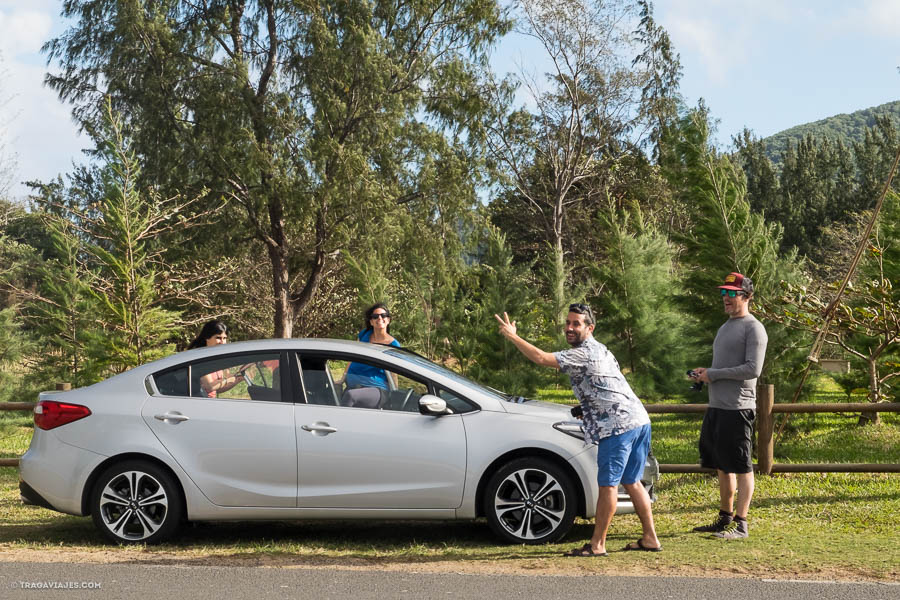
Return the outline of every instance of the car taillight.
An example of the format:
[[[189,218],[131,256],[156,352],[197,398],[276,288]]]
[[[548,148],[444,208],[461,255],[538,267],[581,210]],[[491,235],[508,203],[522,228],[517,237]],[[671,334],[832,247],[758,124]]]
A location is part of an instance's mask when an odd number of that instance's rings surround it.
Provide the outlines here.
[[[45,430],[49,430],[89,416],[92,412],[87,407],[79,405],[45,400],[38,403],[34,410],[34,425],[39,428]]]

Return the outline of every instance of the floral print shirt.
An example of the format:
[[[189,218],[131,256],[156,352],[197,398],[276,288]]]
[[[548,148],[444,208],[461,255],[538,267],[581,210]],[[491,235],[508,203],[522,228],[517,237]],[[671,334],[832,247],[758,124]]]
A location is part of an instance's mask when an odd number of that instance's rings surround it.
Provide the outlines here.
[[[577,346],[554,353],[561,371],[569,375],[574,394],[580,402],[583,412],[583,426],[586,442],[596,442],[609,436],[621,434],[650,423],[649,415],[621,372],[616,359],[606,347],[590,336]]]

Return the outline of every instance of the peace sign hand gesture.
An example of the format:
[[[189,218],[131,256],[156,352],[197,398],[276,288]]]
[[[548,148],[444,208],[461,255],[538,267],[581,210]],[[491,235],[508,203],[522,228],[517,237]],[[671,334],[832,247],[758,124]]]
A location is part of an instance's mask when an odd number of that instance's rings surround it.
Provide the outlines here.
[[[499,333],[507,338],[515,337],[517,333],[516,321],[510,321],[508,315],[505,311],[502,318],[496,314],[494,316],[499,324]]]

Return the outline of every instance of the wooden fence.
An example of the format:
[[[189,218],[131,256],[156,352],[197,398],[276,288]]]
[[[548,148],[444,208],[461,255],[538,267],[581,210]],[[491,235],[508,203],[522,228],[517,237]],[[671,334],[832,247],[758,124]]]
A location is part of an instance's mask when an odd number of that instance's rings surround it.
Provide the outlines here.
[[[900,472],[900,464],[880,463],[861,464],[857,463],[809,463],[797,464],[789,463],[775,464],[774,459],[774,413],[887,412],[900,412],[900,403],[792,403],[774,404],[774,384],[765,384],[757,387],[757,452],[758,460],[755,466],[756,472],[763,474],[794,472]],[[649,413],[705,413],[707,404],[655,404],[644,406]],[[691,464],[660,464],[660,473],[714,473],[714,470]]]
[[[855,463],[814,463],[794,464],[788,463],[774,464],[774,413],[880,412],[900,412],[900,403],[865,403],[774,404],[774,385],[768,384],[757,387],[757,452],[758,460],[755,470],[762,474],[797,472],[883,472],[900,473],[900,464],[878,463],[863,464]],[[672,414],[705,413],[707,404],[653,404],[644,406],[650,414]],[[714,470],[691,464],[660,464],[660,473],[714,473]],[[0,410],[32,411],[35,403],[0,403]],[[0,459],[0,466],[18,466],[19,458]]]

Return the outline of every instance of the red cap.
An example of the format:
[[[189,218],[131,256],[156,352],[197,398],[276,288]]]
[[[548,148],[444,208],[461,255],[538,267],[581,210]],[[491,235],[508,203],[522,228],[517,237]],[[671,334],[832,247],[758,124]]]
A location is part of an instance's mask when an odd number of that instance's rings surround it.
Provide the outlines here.
[[[752,294],[753,290],[753,284],[750,278],[746,277],[741,274],[733,271],[726,276],[723,285],[718,286],[719,289],[742,291],[748,294]]]

